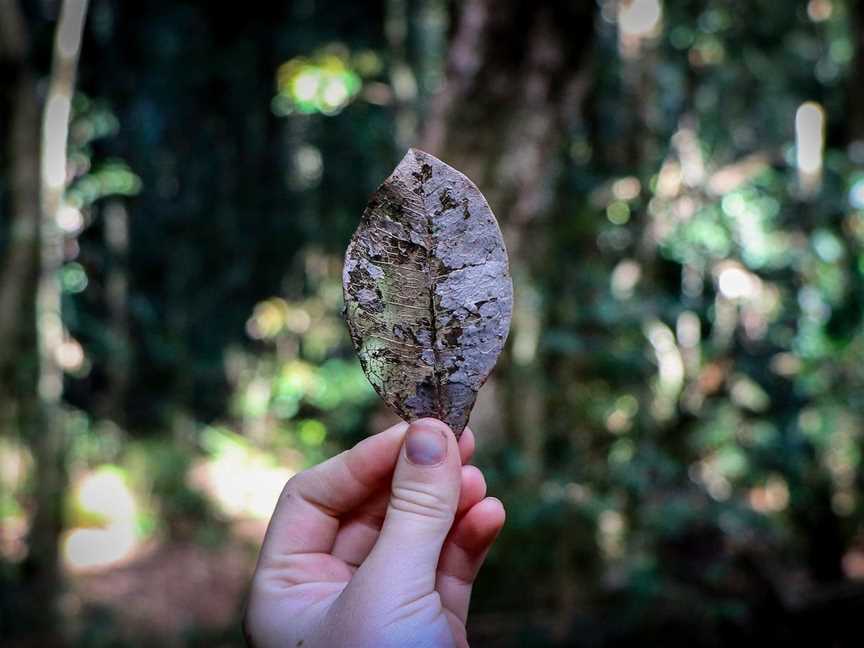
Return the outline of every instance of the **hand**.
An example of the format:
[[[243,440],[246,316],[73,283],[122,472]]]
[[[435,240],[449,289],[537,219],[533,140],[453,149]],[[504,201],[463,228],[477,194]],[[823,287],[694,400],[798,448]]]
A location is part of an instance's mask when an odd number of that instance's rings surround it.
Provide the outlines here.
[[[458,443],[448,426],[434,419],[422,419],[409,425],[402,423],[369,438],[337,456],[292,478],[284,489],[268,527],[252,583],[244,627],[249,644],[258,648],[315,647],[390,648],[468,646],[465,627],[472,585],[490,547],[504,524],[505,511],[499,500],[485,497],[486,487],[482,473],[474,466],[464,465],[474,452],[474,436],[467,428]]]

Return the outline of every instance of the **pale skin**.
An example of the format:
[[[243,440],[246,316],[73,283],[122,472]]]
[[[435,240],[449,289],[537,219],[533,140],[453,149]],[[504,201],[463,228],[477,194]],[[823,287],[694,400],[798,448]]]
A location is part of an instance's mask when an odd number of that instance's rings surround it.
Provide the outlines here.
[[[327,648],[341,646],[387,648],[468,646],[466,624],[472,587],[488,551],[503,526],[505,515],[501,501],[486,495],[486,483],[480,470],[468,464],[475,448],[473,433],[467,428],[458,442],[446,424],[434,419],[422,419],[411,424],[401,423],[369,438],[337,456],[292,478],[284,489],[268,527],[252,583],[243,631],[254,648]]]

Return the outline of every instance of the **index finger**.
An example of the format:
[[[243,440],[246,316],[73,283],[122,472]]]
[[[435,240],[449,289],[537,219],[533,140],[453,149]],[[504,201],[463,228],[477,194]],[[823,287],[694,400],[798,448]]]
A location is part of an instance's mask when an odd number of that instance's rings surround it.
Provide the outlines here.
[[[262,558],[297,553],[310,553],[329,552],[338,530],[340,515],[358,506],[392,474],[408,423],[399,423],[316,466],[297,474],[287,482],[280,496],[266,533],[262,550]]]

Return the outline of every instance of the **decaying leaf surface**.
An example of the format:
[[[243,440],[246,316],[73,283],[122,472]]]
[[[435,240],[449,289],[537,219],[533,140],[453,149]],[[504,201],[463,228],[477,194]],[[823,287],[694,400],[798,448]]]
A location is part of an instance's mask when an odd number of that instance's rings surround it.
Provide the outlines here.
[[[506,252],[499,227],[483,195],[466,176],[429,154],[411,148],[388,179],[374,193],[347,250],[343,274],[345,313],[352,340],[368,379],[385,402],[407,421],[429,416],[445,421],[459,436],[466,425],[478,391],[490,373],[504,345],[509,330],[512,308],[512,287]]]

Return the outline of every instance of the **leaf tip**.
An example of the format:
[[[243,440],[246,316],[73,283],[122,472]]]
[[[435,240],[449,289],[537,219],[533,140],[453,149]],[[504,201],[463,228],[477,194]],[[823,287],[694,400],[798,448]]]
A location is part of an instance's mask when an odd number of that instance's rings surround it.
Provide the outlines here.
[[[440,160],[431,154],[414,147],[408,149],[404,159],[407,158],[413,158],[417,163],[441,162]]]

